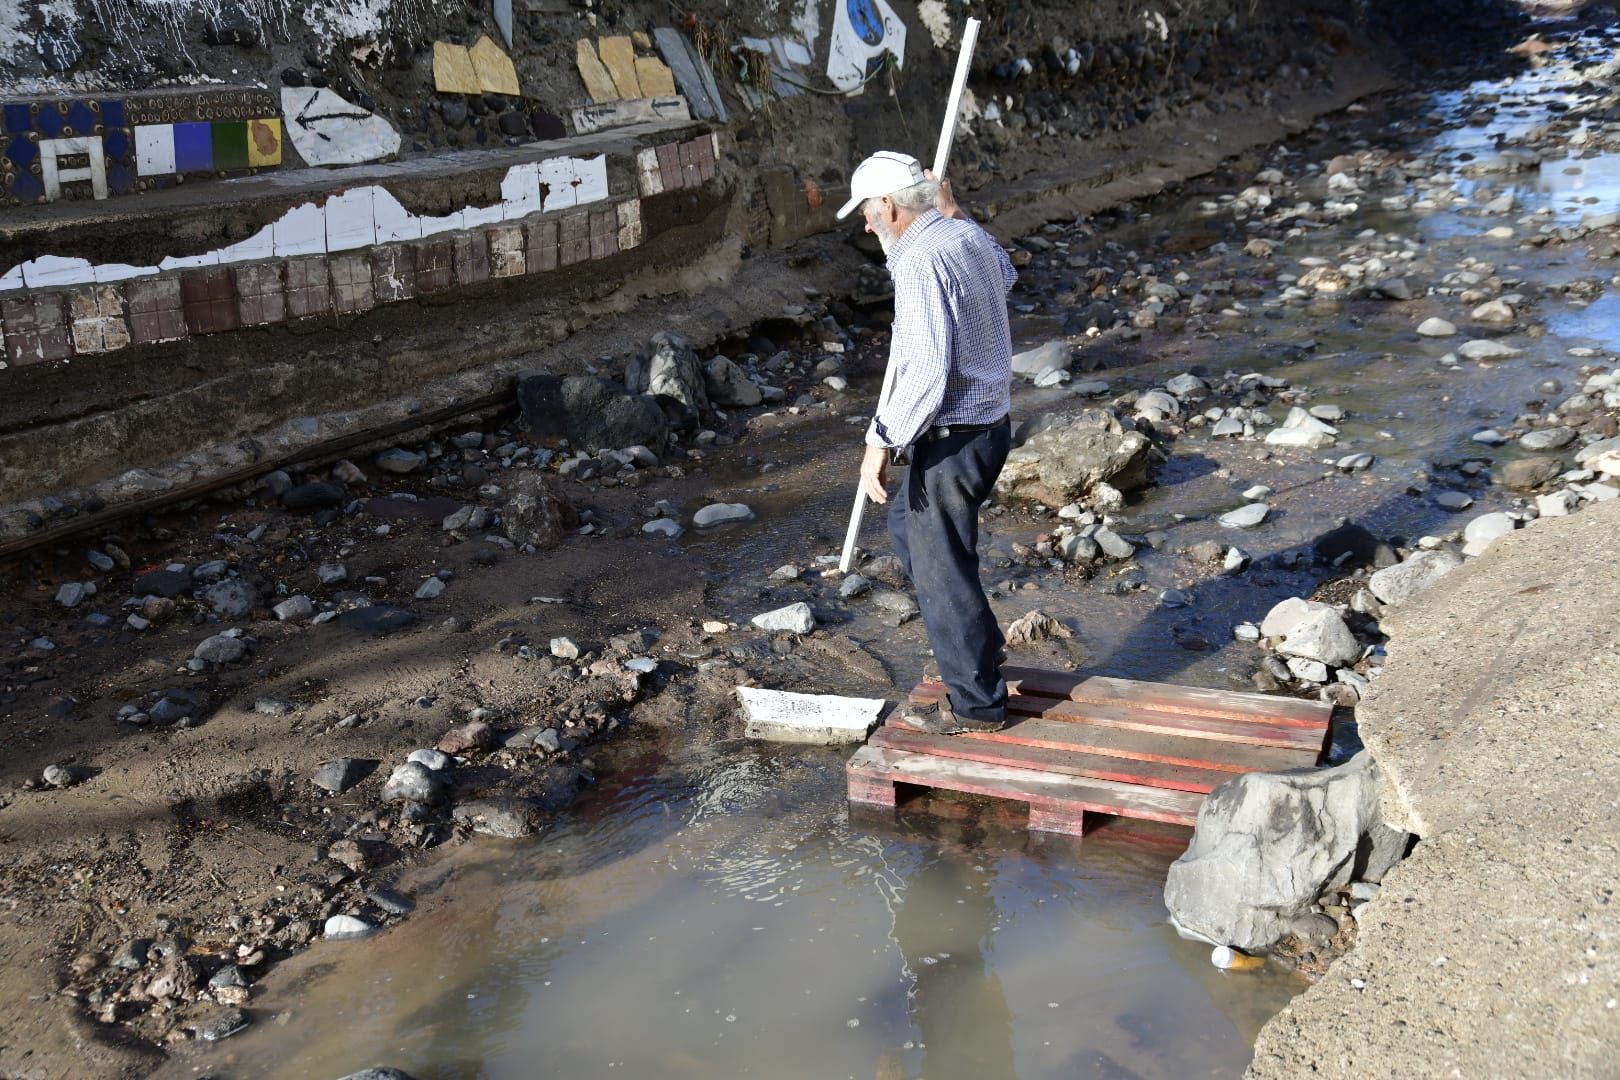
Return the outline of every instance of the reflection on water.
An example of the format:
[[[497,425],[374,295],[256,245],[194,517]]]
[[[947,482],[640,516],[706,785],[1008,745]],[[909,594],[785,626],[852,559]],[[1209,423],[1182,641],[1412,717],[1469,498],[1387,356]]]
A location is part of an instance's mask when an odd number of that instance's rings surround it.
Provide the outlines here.
[[[257,1007],[267,1019],[212,1054],[173,1063],[174,1076],[204,1066],[231,1077],[332,1077],[385,1061],[423,1077],[985,1077],[1238,1075],[1259,1025],[1301,985],[1285,974],[1229,977],[1208,966],[1207,949],[1180,941],[1167,927],[1159,893],[1165,869],[1187,838],[1185,829],[1105,827],[1086,840],[1082,859],[1069,842],[1034,847],[1010,811],[956,803],[904,810],[895,820],[849,822],[842,798],[842,756],[830,750],[726,746],[695,753],[671,739],[674,761],[642,756],[643,769],[596,793],[573,820],[534,846],[472,844],[447,870],[451,885],[422,887],[423,910],[401,926],[371,941],[321,945],[277,970]]]

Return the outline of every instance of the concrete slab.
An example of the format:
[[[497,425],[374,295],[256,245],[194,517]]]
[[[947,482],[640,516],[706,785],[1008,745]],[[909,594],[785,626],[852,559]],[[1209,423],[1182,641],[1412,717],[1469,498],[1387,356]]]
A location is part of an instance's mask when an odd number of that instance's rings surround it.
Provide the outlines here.
[[[872,730],[886,702],[882,699],[853,698],[827,695],[814,695],[738,686],[737,693],[748,719],[746,731],[748,737],[772,741],[834,745],[862,742]]]

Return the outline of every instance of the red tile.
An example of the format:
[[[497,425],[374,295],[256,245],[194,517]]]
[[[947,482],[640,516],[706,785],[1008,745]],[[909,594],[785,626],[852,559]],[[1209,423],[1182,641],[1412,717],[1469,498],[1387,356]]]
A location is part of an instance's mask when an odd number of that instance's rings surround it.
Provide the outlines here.
[[[371,267],[367,258],[361,254],[330,256],[329,260],[334,308],[338,314],[354,314],[370,310],[375,305]]]
[[[588,211],[576,211],[565,214],[561,219],[559,227],[559,265],[566,266],[587,260],[590,256],[590,215]]]
[[[141,344],[178,340],[187,336],[181,299],[179,279],[171,277],[140,277],[126,282],[125,293],[129,305],[132,334],[136,343]]]
[[[372,271],[373,295],[376,303],[390,303],[412,298],[416,295],[416,256],[412,248],[402,245],[390,245],[374,249],[372,253]]]
[[[680,161],[678,144],[669,143],[657,146],[656,150],[662,182],[665,191],[674,191],[684,186],[684,178]]]
[[[0,319],[4,320],[4,333],[7,358],[13,367],[68,358],[73,354],[71,331],[64,294],[51,292],[27,294],[0,300]]]
[[[489,248],[485,234],[481,229],[456,234],[453,239],[453,254],[456,284],[464,286],[488,280],[491,275]]]
[[[206,334],[237,329],[241,324],[237,308],[236,297],[229,270],[225,266],[190,271],[181,275],[180,284],[181,302],[187,327],[191,334]]]
[[[453,282],[452,272],[453,264],[453,245],[449,239],[425,240],[416,245],[416,289],[421,294],[439,292],[450,288]]]
[[[682,178],[681,186],[691,188],[700,187],[702,182],[698,163],[696,144],[697,140],[690,140],[679,144],[678,152]]]
[[[526,260],[528,274],[541,273],[556,269],[558,265],[559,223],[555,218],[529,222],[526,228]]]
[[[230,269],[238,299],[238,310],[242,325],[261,325],[280,322],[286,318],[286,305],[281,262],[244,264]]]
[[[595,259],[605,258],[618,253],[617,229],[617,211],[611,206],[605,209],[591,210],[590,215],[590,258]]]
[[[286,291],[288,318],[305,318],[331,314],[333,310],[331,280],[327,258],[322,255],[287,260],[286,266]]]
[[[706,182],[714,177],[716,168],[713,146],[710,136],[705,135],[693,141],[693,150],[699,172],[699,177],[702,182]]]

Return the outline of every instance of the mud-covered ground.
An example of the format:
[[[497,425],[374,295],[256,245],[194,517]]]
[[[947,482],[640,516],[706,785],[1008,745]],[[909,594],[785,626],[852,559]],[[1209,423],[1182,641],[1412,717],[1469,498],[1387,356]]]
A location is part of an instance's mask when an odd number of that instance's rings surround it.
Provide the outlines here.
[[[575,456],[528,433],[516,412],[405,449],[425,456],[411,472],[390,472],[372,455],[245,487],[12,563],[4,569],[11,645],[0,667],[0,728],[10,751],[0,772],[0,935],[7,1014],[0,1070],[19,1076],[143,1072],[175,1041],[224,1037],[254,1020],[253,983],[345,914],[374,927],[407,917],[412,900],[388,890],[401,868],[448,844],[491,843],[478,832],[532,833],[612,765],[612,731],[623,725],[669,725],[698,738],[736,735],[735,684],[897,696],[915,680],[927,647],[873,521],[865,534],[872,591],[845,599],[833,562],[886,344],[882,273],[870,267],[842,298],[813,295],[720,348],[781,400],[707,416],[655,462]],[[1419,547],[1452,547],[1465,522],[1482,511],[1545,512],[1537,497],[1567,491],[1567,510],[1606,496],[1600,475],[1572,478],[1573,453],[1616,430],[1601,381],[1612,368],[1615,223],[1600,221],[1615,150],[1612,91],[1584,58],[1565,83],[1437,95],[1428,89],[1392,95],[1147,203],[1044,229],[1014,246],[1023,277],[1013,297],[1021,349],[1060,340],[1074,363],[1067,383],[1015,389],[1017,419],[1105,406],[1155,445],[1147,489],[1060,506],[1018,500],[985,514],[985,586],[1005,622],[1039,609],[1071,634],[1026,646],[1018,659],[1156,679],[1326,695],[1348,707],[1381,662],[1375,605],[1355,604],[1368,572]],[[1320,681],[1233,635],[1296,594],[1342,603],[1368,654]],[[522,517],[509,498],[535,472],[552,476],[554,534],[525,552],[498,523]],[[1265,441],[1293,407],[1325,407],[1334,442],[1301,449]],[[1491,162],[1500,148],[1544,157],[1545,178],[1586,164],[1590,186],[1535,185]],[[804,637],[753,629],[751,617],[803,599],[820,625]],[[1333,941],[1286,950],[1309,972],[1354,934],[1348,896],[1326,911],[1341,926]],[[384,788],[411,752],[437,747],[457,760],[406,772],[420,798],[384,799]],[[1090,516],[1132,547],[1124,558],[1065,545]],[[712,502],[748,504],[754,520],[700,531],[691,515]],[[1223,528],[1218,515],[1263,499],[1269,520],[1249,530]],[[1501,341],[1520,354],[1466,359],[1455,350],[1465,340]],[[1521,437],[1551,427],[1575,432],[1561,445],[1529,453]],[[1454,338],[1416,333],[1430,316],[1453,322]],[[642,531],[662,517],[687,530],[676,538]],[[1212,434],[1237,417],[1235,438]]]

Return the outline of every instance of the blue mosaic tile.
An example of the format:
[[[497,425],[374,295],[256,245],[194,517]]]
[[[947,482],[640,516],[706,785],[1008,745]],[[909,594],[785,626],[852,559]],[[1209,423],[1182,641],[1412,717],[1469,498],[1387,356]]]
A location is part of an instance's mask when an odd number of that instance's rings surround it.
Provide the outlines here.
[[[129,156],[131,149],[131,139],[119,128],[109,128],[103,139],[103,148],[105,157],[109,160],[124,160]]]
[[[12,191],[15,196],[27,202],[35,201],[44,195],[44,189],[41,180],[30,173],[23,172],[19,174],[13,184]]]
[[[91,103],[84,101],[77,101],[72,104],[67,115],[67,122],[73,129],[76,134],[81,135],[92,133],[99,120],[97,112],[91,108]]]
[[[46,138],[57,138],[65,125],[65,117],[51,104],[47,103],[42,105],[38,113],[36,121],[37,130]]]
[[[134,189],[134,179],[129,169],[122,165],[109,165],[106,172],[107,183],[110,194],[123,195],[131,193]]]
[[[34,162],[38,155],[38,147],[25,136],[19,135],[11,139],[6,149],[6,155],[19,171],[26,171],[27,167]]]
[[[125,115],[124,102],[120,100],[104,100],[101,104],[101,112],[102,122],[108,129],[125,127]]]
[[[208,171],[213,170],[213,146],[212,125],[209,121],[173,124],[176,173]]]
[[[32,119],[29,108],[26,104],[10,103],[4,105],[3,110],[6,128],[11,134],[19,134],[31,131],[33,127]]]

